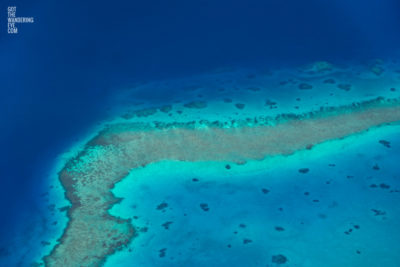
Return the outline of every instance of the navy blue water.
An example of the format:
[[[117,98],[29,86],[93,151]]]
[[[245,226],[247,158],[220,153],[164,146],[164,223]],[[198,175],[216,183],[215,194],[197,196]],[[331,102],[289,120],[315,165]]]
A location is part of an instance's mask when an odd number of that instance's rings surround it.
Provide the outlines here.
[[[400,45],[400,2],[395,0],[348,1],[344,0],[326,2],[316,1],[195,1],[84,1],[1,1],[0,8],[0,139],[1,149],[0,172],[0,206],[2,214],[0,225],[0,255],[9,253],[6,247],[13,242],[11,234],[20,217],[35,216],[35,206],[43,189],[44,177],[52,164],[55,156],[64,151],[75,139],[104,116],[108,100],[113,91],[138,81],[159,79],[186,75],[223,66],[273,66],[285,64],[297,64],[321,59],[334,61],[391,56]],[[8,35],[6,31],[6,6],[17,6],[17,16],[35,16],[35,23],[19,26],[19,35]]]

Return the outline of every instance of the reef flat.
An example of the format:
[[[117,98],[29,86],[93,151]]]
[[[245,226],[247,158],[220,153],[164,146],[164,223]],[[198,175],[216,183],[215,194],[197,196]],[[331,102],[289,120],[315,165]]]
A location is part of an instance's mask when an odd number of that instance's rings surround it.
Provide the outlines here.
[[[191,162],[200,161],[213,161],[243,163],[249,160],[261,160],[268,156],[292,154],[299,150],[312,149],[314,145],[330,140],[341,138],[367,130],[372,127],[400,121],[400,99],[376,99],[339,107],[323,108],[319,111],[301,114],[283,114],[273,118],[261,117],[232,121],[192,121],[185,123],[127,123],[111,124],[93,138],[77,156],[69,161],[59,174],[60,180],[66,191],[66,197],[73,204],[68,211],[69,223],[59,243],[45,260],[47,266],[96,266],[101,264],[106,257],[126,245],[135,236],[135,230],[130,221],[112,216],[107,212],[118,200],[110,191],[116,183],[128,175],[132,169],[141,168],[149,164],[165,160],[174,160]]]

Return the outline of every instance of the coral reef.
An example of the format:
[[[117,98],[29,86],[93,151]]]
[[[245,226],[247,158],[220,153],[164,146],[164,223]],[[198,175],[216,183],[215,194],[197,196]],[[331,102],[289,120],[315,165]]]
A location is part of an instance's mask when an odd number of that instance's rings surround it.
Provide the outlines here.
[[[400,121],[400,99],[385,99],[381,97],[371,100],[338,107],[322,107],[318,110],[302,114],[281,114],[273,118],[265,116],[240,120],[222,121],[210,121],[206,120],[168,123],[155,121],[151,123],[130,122],[110,124],[89,142],[77,156],[68,161],[59,174],[59,178],[66,192],[66,198],[72,203],[68,211],[69,222],[58,244],[44,260],[47,266],[97,266],[103,263],[107,256],[126,246],[140,231],[132,226],[131,221],[111,216],[108,212],[111,206],[119,201],[110,191],[116,183],[128,175],[131,170],[167,159],[192,162],[203,161],[215,161],[223,163],[227,169],[231,168],[230,162],[241,164],[249,160],[261,160],[267,157],[278,155],[290,155],[300,150],[306,150],[309,144],[317,145],[328,140],[338,139],[379,126],[394,122]],[[280,264],[287,261],[285,256],[274,255],[273,261]],[[163,212],[169,206],[164,201],[155,208]],[[201,203],[199,207],[206,211],[210,210],[207,203]],[[381,216],[386,213],[372,208],[376,216]],[[159,253],[165,256],[165,250]]]

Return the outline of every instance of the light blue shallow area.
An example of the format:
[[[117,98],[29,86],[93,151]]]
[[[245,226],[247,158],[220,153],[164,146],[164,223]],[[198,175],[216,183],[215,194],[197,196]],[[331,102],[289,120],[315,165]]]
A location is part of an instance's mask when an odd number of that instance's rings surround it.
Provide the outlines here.
[[[261,163],[250,163],[239,166],[234,164],[230,170],[224,169],[225,163],[209,163],[211,167],[187,163],[164,163],[152,165],[136,172],[116,186],[114,194],[126,198],[112,209],[112,214],[132,219],[134,225],[138,227],[138,235],[125,250],[110,257],[105,266],[327,266],[397,266],[400,262],[400,231],[398,224],[400,217],[400,208],[397,204],[400,199],[400,168],[397,163],[400,150],[400,126],[391,126],[372,130],[363,134],[317,146],[313,151],[304,151],[292,156],[268,159]],[[272,258],[278,254],[286,257],[286,263],[273,262]],[[380,140],[390,141],[390,148],[380,144]],[[302,168],[309,168],[309,173],[298,172]],[[201,203],[207,204],[208,212],[201,208]],[[166,203],[168,207],[158,208],[161,203]],[[168,229],[162,224],[169,223]]]

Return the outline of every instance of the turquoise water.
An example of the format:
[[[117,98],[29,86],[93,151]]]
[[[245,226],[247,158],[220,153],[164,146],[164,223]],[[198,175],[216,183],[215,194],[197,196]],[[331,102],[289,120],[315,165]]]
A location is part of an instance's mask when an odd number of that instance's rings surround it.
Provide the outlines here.
[[[372,130],[365,134],[353,136],[345,140],[333,141],[316,147],[311,151],[303,151],[292,156],[271,158],[260,162],[253,162],[243,165],[233,165],[230,170],[225,169],[225,163],[195,163],[165,162],[134,171],[113,190],[116,196],[125,198],[122,202],[111,209],[112,214],[132,219],[133,224],[138,228],[138,235],[126,249],[108,258],[105,266],[272,266],[283,264],[287,266],[397,266],[400,261],[398,242],[400,237],[398,222],[400,218],[400,207],[392,204],[400,200],[400,178],[397,165],[400,151],[400,125]],[[390,141],[390,148],[381,144],[380,140]],[[307,168],[308,172],[299,170]]]

